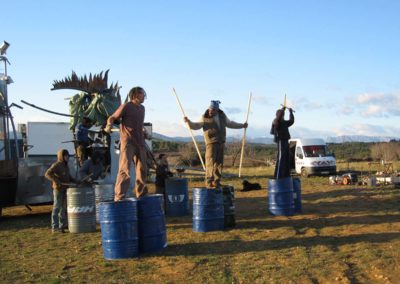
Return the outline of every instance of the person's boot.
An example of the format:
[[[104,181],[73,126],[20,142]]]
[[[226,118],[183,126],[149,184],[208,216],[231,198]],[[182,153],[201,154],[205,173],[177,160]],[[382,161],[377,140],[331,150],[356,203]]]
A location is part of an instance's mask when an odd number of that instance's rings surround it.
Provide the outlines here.
[[[206,187],[209,188],[214,188],[215,187],[213,181],[207,181],[206,183]]]

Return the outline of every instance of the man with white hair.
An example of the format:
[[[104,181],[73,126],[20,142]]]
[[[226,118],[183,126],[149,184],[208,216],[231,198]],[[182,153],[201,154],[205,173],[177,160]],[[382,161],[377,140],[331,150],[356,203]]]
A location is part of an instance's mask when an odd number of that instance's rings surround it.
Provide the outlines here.
[[[199,122],[192,122],[186,117],[184,117],[184,121],[188,124],[191,129],[196,130],[203,128],[204,136],[206,147],[206,153],[205,157],[206,161],[206,186],[210,188],[220,187],[222,183],[220,183],[223,167],[224,153],[224,149],[226,138],[226,128],[231,128],[236,129],[247,128],[248,124],[246,123],[238,123],[230,120],[226,115],[219,107],[220,101],[213,100],[208,108],[202,116]]]

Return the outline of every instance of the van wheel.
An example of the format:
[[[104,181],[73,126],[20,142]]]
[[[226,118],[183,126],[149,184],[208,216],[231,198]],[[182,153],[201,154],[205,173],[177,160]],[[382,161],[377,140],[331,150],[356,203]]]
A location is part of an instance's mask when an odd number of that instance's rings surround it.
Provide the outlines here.
[[[306,178],[310,175],[309,174],[306,168],[302,168],[301,171],[301,176]]]

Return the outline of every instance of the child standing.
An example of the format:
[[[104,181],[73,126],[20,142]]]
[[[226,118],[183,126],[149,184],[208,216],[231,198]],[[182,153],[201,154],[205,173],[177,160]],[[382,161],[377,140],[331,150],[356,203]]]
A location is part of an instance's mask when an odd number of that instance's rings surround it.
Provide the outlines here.
[[[165,194],[165,181],[168,177],[172,177],[173,175],[171,171],[169,170],[169,166],[167,158],[168,158],[166,154],[159,154],[158,158],[158,162],[156,170],[156,179],[155,183],[156,187],[156,194]]]

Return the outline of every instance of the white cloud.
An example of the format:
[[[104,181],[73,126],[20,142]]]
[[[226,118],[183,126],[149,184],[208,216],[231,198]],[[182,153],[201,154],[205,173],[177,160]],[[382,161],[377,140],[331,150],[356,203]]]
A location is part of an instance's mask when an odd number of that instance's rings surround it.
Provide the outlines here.
[[[227,107],[224,109],[225,113],[230,114],[237,114],[242,112],[243,111],[239,108],[235,107]]]
[[[163,121],[154,121],[153,124],[153,132],[156,132],[160,134],[173,137],[176,136],[190,136],[189,130],[186,127],[183,121],[180,123],[171,123]]]
[[[268,105],[269,103],[269,102],[266,96],[253,95],[252,98],[252,100],[258,104]]]
[[[344,106],[340,108],[339,108],[337,112],[341,114],[348,115],[353,113],[354,112],[354,108],[349,106]]]
[[[366,94],[359,95],[356,99],[356,102],[360,104],[377,103],[378,103],[385,99],[385,98],[384,94],[370,94],[366,93]]]
[[[288,107],[292,107],[296,110],[307,110],[307,111],[320,109],[324,107],[323,105],[316,100],[311,101],[307,98],[305,97],[301,97],[291,101],[293,100],[287,100],[287,105]]]
[[[383,107],[379,105],[369,105],[366,110],[365,110],[361,112],[362,116],[366,117],[373,116],[382,116],[383,111]]]
[[[362,116],[366,118],[374,117],[378,117],[389,118],[393,116],[400,116],[400,93],[391,93],[387,94],[377,93],[365,93],[352,98],[346,98],[344,103],[341,105],[346,105],[346,109],[339,105],[337,112],[342,114],[347,115],[357,112]],[[355,111],[351,111],[347,108],[351,108]]]
[[[349,135],[354,135],[375,136],[392,136],[396,137],[399,136],[400,132],[400,128],[395,126],[385,126],[369,124],[356,123],[354,124],[349,124],[343,125],[333,130],[336,136]]]

